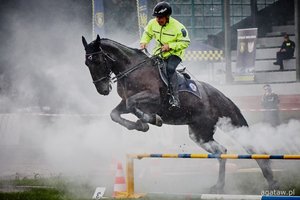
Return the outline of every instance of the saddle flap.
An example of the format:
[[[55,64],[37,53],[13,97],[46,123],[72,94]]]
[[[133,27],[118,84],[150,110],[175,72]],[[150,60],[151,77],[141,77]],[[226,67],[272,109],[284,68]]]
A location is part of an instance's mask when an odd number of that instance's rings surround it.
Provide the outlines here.
[[[186,67],[185,66],[181,64],[181,66],[178,70],[177,68],[176,71],[178,79],[178,91],[181,92],[189,92],[195,95],[200,98],[201,98],[201,94],[195,81],[191,79],[190,75],[185,72]],[[156,64],[158,68],[161,80],[163,81],[166,86],[168,86],[168,82],[166,68],[166,62],[160,59],[160,61],[156,62]]]

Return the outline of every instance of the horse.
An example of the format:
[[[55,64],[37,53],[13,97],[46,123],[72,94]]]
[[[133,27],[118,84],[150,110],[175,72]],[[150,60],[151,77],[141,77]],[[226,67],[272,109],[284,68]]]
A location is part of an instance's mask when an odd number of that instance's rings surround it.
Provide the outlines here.
[[[115,41],[105,38],[100,38],[98,34],[96,39],[88,44],[85,38],[82,35],[82,42],[85,49],[85,63],[88,67],[97,91],[102,95],[110,95],[112,81],[117,81],[117,93],[122,99],[120,103],[111,111],[110,116],[113,121],[125,127],[129,130],[136,130],[146,132],[149,128],[149,124],[160,126],[163,124],[180,125],[187,125],[189,130],[189,137],[198,145],[208,152],[214,154],[225,154],[228,150],[216,141],[213,136],[216,130],[216,126],[219,119],[223,117],[227,117],[231,120],[231,124],[236,127],[248,127],[248,124],[238,107],[233,102],[217,89],[207,83],[199,81],[195,81],[197,87],[201,93],[200,97],[193,94],[187,91],[179,91],[179,98],[181,103],[180,108],[170,109],[169,101],[168,88],[164,82],[160,75],[160,70],[157,63],[158,58],[150,57],[141,50],[128,47]],[[264,176],[268,183],[269,189],[278,189],[278,183],[273,177],[273,173],[270,164],[270,160],[256,160]],[[219,159],[219,171],[217,183],[209,189],[211,193],[223,193],[225,184],[225,169],[226,159]],[[121,117],[121,114],[127,114],[129,113],[134,115],[139,119],[135,122]],[[250,147],[244,147],[248,154],[252,154],[256,152]],[[113,73],[115,76],[111,77]]]

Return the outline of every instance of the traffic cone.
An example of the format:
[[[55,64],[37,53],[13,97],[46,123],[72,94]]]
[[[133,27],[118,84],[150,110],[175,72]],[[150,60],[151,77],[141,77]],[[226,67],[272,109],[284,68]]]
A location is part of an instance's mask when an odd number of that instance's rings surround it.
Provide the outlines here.
[[[117,198],[120,197],[124,196],[125,193],[126,195],[126,185],[125,180],[124,173],[123,169],[122,164],[123,163],[119,162],[117,164],[117,169],[115,177],[114,189],[113,193],[113,197]]]

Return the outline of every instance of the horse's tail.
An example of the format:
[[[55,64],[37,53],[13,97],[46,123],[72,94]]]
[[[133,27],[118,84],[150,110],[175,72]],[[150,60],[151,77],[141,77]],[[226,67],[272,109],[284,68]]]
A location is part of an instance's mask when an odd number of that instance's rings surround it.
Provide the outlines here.
[[[239,127],[244,126],[248,126],[248,124],[246,120],[239,109],[234,102],[227,97],[221,92],[219,90],[208,84],[203,82],[200,82],[200,83],[206,92],[210,97],[209,99],[208,97],[209,102],[213,107],[218,108],[219,116],[229,117],[231,119],[231,123],[235,126]]]
[[[235,118],[236,117],[231,118],[232,120],[233,125],[238,126],[248,126],[248,124],[246,120],[238,107],[228,98],[229,102],[230,100],[234,106],[234,109],[237,117]]]

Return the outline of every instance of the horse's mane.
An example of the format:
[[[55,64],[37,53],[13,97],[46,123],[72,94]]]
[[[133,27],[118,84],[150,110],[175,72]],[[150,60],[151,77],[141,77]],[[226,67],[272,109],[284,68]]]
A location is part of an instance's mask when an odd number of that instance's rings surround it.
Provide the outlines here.
[[[128,55],[128,54],[132,55],[147,56],[142,50],[136,48],[132,48],[118,42],[107,38],[101,38],[101,44],[104,44],[102,43],[103,41],[105,46],[105,44],[109,46],[114,46],[121,50],[123,50],[121,51],[125,53],[124,54]]]

